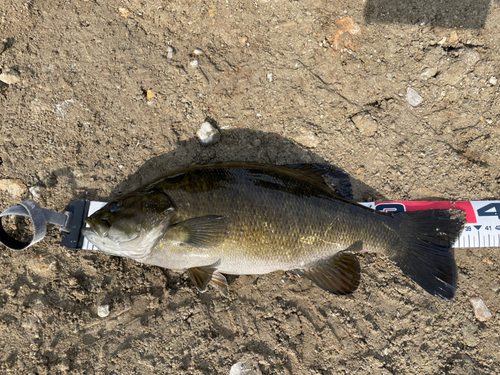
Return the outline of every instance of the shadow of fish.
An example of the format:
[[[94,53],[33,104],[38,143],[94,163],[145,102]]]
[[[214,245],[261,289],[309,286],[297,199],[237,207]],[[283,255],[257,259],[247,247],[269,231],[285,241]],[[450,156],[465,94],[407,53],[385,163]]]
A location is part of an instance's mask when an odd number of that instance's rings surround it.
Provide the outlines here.
[[[389,214],[378,212],[352,202],[338,195],[349,181],[331,167],[318,164],[305,164],[282,166],[240,162],[203,166],[193,166],[174,173],[108,204],[87,219],[90,228],[83,229],[83,235],[103,252],[113,255],[128,257],[140,262],[176,270],[187,270],[192,281],[200,291],[205,291],[210,284],[224,295],[228,294],[227,282],[223,274],[263,274],[279,270],[291,271],[307,278],[326,291],[339,295],[351,294],[358,287],[360,280],[360,264],[354,252],[379,252],[385,255],[416,283],[429,293],[441,299],[450,300],[455,295],[457,280],[456,264],[450,249],[465,225],[465,214],[456,210],[435,210]],[[334,179],[339,176],[342,183],[336,194],[325,182],[325,178]]]

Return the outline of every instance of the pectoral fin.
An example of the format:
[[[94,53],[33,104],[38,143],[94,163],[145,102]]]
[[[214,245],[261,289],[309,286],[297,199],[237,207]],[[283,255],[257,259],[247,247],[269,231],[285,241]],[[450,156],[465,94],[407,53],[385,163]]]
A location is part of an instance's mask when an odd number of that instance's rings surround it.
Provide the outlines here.
[[[226,217],[213,215],[206,216],[190,219],[173,225],[166,233],[166,237],[172,241],[192,246],[198,248],[210,248],[216,246],[222,242],[227,235],[228,229],[228,222]]]
[[[306,269],[296,270],[296,273],[309,279],[321,288],[328,292],[339,295],[344,295],[353,293],[357,288],[360,282],[360,267],[358,259],[354,254],[346,252],[341,252],[332,257],[315,263]]]

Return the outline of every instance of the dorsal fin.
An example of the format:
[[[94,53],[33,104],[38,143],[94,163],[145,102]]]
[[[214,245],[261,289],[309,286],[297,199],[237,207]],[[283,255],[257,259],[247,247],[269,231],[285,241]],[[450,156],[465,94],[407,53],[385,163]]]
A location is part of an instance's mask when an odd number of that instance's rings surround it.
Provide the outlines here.
[[[353,194],[350,177],[347,173],[338,168],[328,165],[317,163],[310,164],[297,164],[285,165],[283,166],[294,170],[304,177],[313,182],[334,191],[339,197],[348,200],[353,200]]]

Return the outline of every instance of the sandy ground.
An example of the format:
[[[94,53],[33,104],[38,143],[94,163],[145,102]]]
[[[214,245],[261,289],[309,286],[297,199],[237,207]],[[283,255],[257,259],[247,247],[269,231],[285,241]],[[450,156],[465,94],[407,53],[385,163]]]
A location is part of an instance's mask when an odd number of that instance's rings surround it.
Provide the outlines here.
[[[219,0],[41,1],[0,0],[0,68],[7,83],[0,82],[0,178],[21,180],[44,207],[62,211],[70,200],[82,198],[107,200],[182,166],[228,160],[246,160],[280,164],[315,161],[336,165],[352,175],[357,200],[380,198],[414,200],[428,198],[463,200],[500,199],[500,162],[500,4],[496,1],[347,1]],[[455,252],[459,270],[459,290],[453,302],[444,303],[424,293],[383,258],[370,255],[360,257],[363,270],[361,287],[350,297],[329,296],[306,280],[283,273],[230,278],[230,299],[221,298],[215,291],[199,295],[185,275],[98,253],[67,250],[60,245],[60,233],[53,227],[44,241],[20,253],[2,248],[0,256],[0,372],[9,374],[229,374],[232,365],[245,359],[253,374],[500,374],[500,329],[498,323],[500,285],[498,249],[460,249]],[[202,147],[195,134],[207,118],[221,131],[221,141]],[[480,296],[494,315],[490,321],[479,322],[468,299]],[[1,192],[2,210],[29,196],[21,185],[20,194]],[[103,318],[96,313],[99,305],[110,305],[110,314]],[[407,88],[413,88],[419,96],[407,99]]]

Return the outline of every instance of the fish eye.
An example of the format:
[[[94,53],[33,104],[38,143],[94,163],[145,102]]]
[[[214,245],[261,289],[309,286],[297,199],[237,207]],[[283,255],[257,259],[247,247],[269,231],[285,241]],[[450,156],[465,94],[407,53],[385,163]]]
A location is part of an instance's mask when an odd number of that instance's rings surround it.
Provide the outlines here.
[[[118,202],[114,202],[110,204],[109,208],[109,212],[112,213],[116,212],[120,207],[122,205]]]

